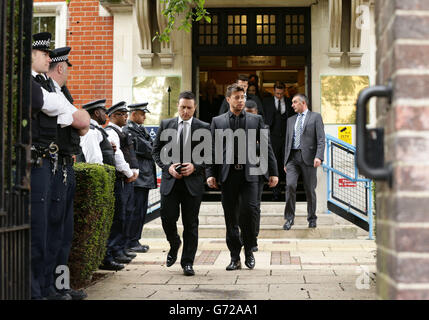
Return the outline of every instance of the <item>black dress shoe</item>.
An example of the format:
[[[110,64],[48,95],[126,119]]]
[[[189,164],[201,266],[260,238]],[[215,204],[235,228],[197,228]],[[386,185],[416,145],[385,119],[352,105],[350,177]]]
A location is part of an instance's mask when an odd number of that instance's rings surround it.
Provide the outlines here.
[[[245,254],[245,264],[249,269],[253,269],[255,266],[255,259],[252,252]]]
[[[103,264],[99,266],[99,269],[104,270],[118,271],[123,269],[125,266],[122,264],[118,263],[114,261],[111,261],[107,262],[103,262]]]
[[[59,292],[62,294],[67,294],[71,296],[72,300],[82,300],[86,298],[87,298],[87,293],[86,295],[85,291],[81,290],[67,289],[69,290],[63,290]]]
[[[58,292],[56,292],[52,294],[46,297],[45,296],[46,300],[72,300],[72,297],[68,294],[62,294]]]
[[[113,258],[115,262],[120,263],[130,263],[132,260],[132,258],[125,255],[125,254],[122,254],[118,255],[113,257]]]
[[[294,225],[294,221],[286,220],[286,221],[283,227],[284,230],[290,230],[292,225]]]
[[[125,249],[124,252],[125,256],[132,258],[134,258],[138,255],[134,253],[130,250],[128,249]]]
[[[316,221],[313,221],[309,222],[309,223],[308,227],[311,228],[316,228],[317,226]]]
[[[177,254],[180,247],[182,243],[181,240],[178,245],[174,247],[170,248],[170,249],[167,255],[166,266],[169,267],[173,265],[176,262],[177,258]]]
[[[139,244],[139,245],[129,248],[130,251],[140,253],[145,253],[149,250],[149,246],[147,245],[143,245]]]
[[[258,250],[258,246],[255,246],[251,248],[252,253],[253,252],[257,252]]]
[[[189,264],[183,267],[183,271],[185,276],[194,276],[195,274],[194,269],[193,271],[193,266]]]
[[[229,271],[241,269],[241,261],[239,260],[231,260],[230,264],[226,267],[226,270]]]

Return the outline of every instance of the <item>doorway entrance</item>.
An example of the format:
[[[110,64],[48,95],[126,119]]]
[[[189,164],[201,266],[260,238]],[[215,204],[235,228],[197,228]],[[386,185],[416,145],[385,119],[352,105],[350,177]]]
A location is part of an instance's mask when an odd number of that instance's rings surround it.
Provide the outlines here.
[[[277,81],[285,84],[286,88],[295,87],[296,91],[307,95],[311,99],[311,41],[310,8],[306,7],[300,8],[259,8],[239,9],[223,8],[208,8],[210,15],[210,21],[202,20],[193,23],[193,90],[199,98],[198,118],[210,122],[212,117],[218,115],[227,86],[236,81],[239,75],[246,75],[253,84],[249,89],[254,91],[261,101],[273,95],[274,85]],[[204,200],[219,200],[219,192],[207,189]],[[302,181],[298,181],[297,201],[305,201],[305,193],[303,188]],[[272,201],[272,192],[264,188],[263,201]],[[281,194],[278,201],[284,201],[285,181],[280,186]]]

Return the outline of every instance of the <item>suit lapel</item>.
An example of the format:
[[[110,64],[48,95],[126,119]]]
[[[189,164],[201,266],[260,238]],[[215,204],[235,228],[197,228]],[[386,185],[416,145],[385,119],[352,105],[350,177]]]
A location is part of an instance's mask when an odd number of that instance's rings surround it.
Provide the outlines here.
[[[230,125],[228,113],[227,111],[224,115],[225,128],[230,128]]]

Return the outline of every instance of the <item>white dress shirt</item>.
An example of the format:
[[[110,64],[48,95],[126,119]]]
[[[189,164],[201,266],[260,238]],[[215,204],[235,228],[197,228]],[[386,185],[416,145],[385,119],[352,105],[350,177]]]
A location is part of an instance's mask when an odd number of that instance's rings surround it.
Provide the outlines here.
[[[83,153],[85,157],[85,162],[90,163],[103,164],[103,158],[101,149],[100,144],[103,139],[102,133],[96,128],[90,129],[85,135],[80,137],[80,144]],[[90,118],[90,123],[95,126],[100,127],[100,125],[94,120]]]
[[[129,164],[126,162],[122,151],[120,148],[120,140],[118,135],[115,130],[111,129],[105,130],[108,134],[108,140],[111,142],[115,143],[116,147],[115,158],[115,166],[118,171],[124,174],[128,178],[132,177],[134,172],[138,174],[140,170],[136,169],[131,169]],[[118,129],[121,133],[123,129],[112,122],[110,122],[109,125]]]
[[[52,117],[54,116],[58,116],[57,123],[64,127],[72,124],[73,120],[72,114],[77,110],[65,97],[62,93],[60,88],[61,95],[56,92],[50,92],[46,90],[42,87],[43,98],[44,102],[41,111],[47,115]],[[39,75],[32,69],[32,75],[34,76]]]
[[[284,98],[280,100],[281,109],[280,111],[281,115],[282,113],[283,115],[286,110],[285,102]],[[275,107],[277,111],[278,109],[278,103],[279,99],[276,97],[274,97],[275,103]]]

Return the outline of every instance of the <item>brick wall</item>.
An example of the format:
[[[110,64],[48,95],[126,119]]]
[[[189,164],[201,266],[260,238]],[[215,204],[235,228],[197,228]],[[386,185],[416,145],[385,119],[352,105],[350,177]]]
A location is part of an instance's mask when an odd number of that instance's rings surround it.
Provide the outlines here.
[[[378,99],[377,108],[379,126],[385,126],[386,161],[392,161],[394,169],[393,188],[384,183],[377,183],[377,287],[378,297],[382,299],[429,299],[429,119],[429,27],[429,0],[376,0],[377,70],[377,84],[386,85],[389,78],[393,80],[394,92],[392,104],[388,106],[385,99]]]
[[[67,46],[71,47],[69,59],[73,66],[71,67],[67,85],[75,101],[75,105],[79,107],[84,104],[93,100],[106,98],[108,108],[112,103],[113,65],[113,17],[99,17],[99,0],[71,0],[68,6],[69,14],[69,27],[67,30]],[[59,0],[35,0],[35,2],[50,2]]]

